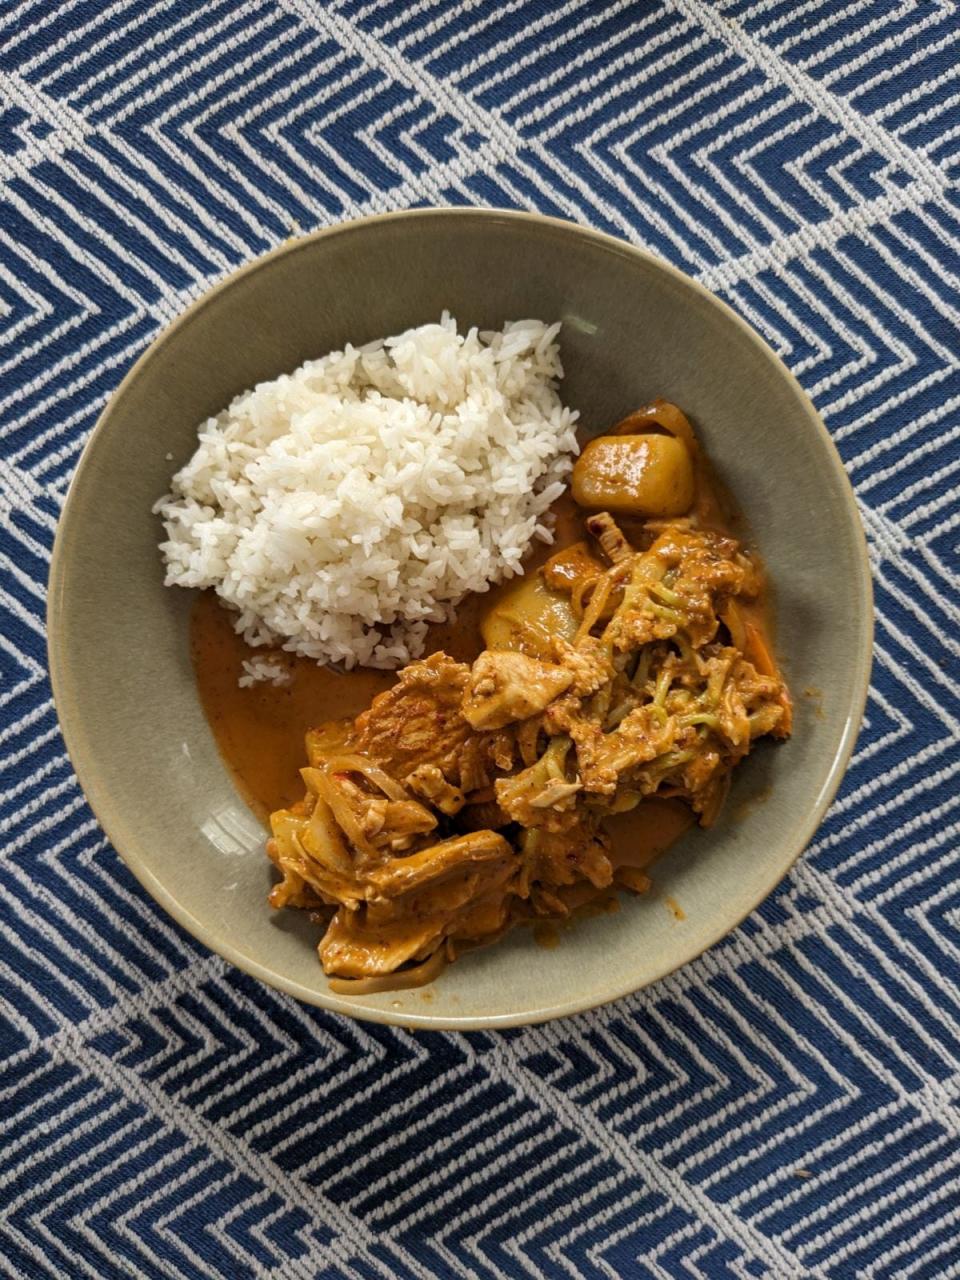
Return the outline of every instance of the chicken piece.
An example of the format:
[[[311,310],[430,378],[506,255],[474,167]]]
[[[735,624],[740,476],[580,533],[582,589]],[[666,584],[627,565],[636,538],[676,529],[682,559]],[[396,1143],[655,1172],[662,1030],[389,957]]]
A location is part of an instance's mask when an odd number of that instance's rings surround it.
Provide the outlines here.
[[[533,885],[546,885],[553,889],[574,884],[584,878],[599,889],[609,886],[613,878],[613,868],[609,858],[609,839],[599,831],[596,819],[584,816],[580,822],[563,832],[551,832],[540,828],[525,832],[521,841],[522,871],[517,887],[517,893],[524,897]]]
[[[393,688],[377,696],[367,711],[358,716],[355,728],[357,749],[401,782],[415,769],[424,764],[435,765],[446,780],[458,787],[460,780],[459,758],[473,732],[459,709],[470,675],[470,668],[440,652],[404,668]]]
[[[489,742],[477,735],[472,735],[466,742],[459,760],[460,780],[460,788],[466,795],[489,787],[491,782],[491,755]]]
[[[426,799],[436,808],[448,816],[456,815],[464,805],[465,799],[463,792],[448,782],[437,765],[425,764],[420,766],[407,775],[406,782],[408,787]]]
[[[518,652],[486,650],[482,653],[474,664],[467,689],[462,699],[462,713],[473,729],[480,730],[494,730],[538,714],[571,685],[574,675],[562,666],[541,661]]]
[[[366,909],[351,911],[341,907],[333,917],[318,947],[318,953],[325,973],[332,976],[351,978],[372,977],[391,973],[410,960],[425,958],[440,946],[445,919],[417,919],[395,918],[388,922],[369,919]]]
[[[517,743],[514,731],[510,727],[483,734],[489,757],[494,769],[507,773],[513,769]]]
[[[588,696],[596,692],[613,679],[616,673],[611,662],[608,648],[599,638],[584,635],[574,647],[559,637],[554,642],[554,650],[557,661],[571,673],[572,678],[570,688],[571,692],[581,696]]]

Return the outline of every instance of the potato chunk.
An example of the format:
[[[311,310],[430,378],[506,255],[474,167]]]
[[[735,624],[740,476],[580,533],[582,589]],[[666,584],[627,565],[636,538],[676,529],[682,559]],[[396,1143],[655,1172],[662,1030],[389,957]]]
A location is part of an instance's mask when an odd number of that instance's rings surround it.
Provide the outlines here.
[[[616,514],[650,517],[675,517],[687,512],[695,497],[694,471],[689,451],[682,441],[670,435],[642,434],[598,437],[587,444],[574,467],[572,478],[572,493],[576,502],[587,509],[606,510]]]
[[[513,649],[547,659],[552,658],[554,636],[572,641],[578,629],[578,620],[565,593],[548,588],[540,571],[526,575],[500,595],[496,603],[486,612],[481,624],[482,639],[488,649]]]

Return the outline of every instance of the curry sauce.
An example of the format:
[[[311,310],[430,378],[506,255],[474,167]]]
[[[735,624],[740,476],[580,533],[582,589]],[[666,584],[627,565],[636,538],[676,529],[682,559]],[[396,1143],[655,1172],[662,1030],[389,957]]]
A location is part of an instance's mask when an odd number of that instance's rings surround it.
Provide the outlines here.
[[[303,742],[308,729],[328,720],[358,716],[377,695],[395,683],[396,672],[360,668],[345,674],[294,655],[284,655],[284,663],[292,676],[289,684],[277,687],[266,683],[243,689],[237,685],[243,662],[254,652],[233,629],[232,617],[212,591],[198,594],[191,617],[191,652],[201,703],[221,754],[242,796],[265,825],[271,812],[292,806],[302,795]],[[688,807],[678,801],[651,799],[635,811],[608,819],[614,863],[646,868],[692,825],[695,819]],[[456,623],[432,628],[427,653],[442,650],[461,661],[470,662],[481,652],[480,620],[495,598],[493,594],[470,599],[459,609]]]
[[[201,703],[222,757],[245,800],[265,825],[271,812],[292,806],[302,795],[303,740],[308,730],[326,721],[359,715],[377,695],[392,687],[397,672],[361,667],[345,673],[286,652],[278,657],[291,676],[288,684],[280,686],[263,683],[244,688],[238,685],[243,661],[258,654],[234,631],[232,614],[210,590],[197,595],[191,618],[191,653]],[[615,864],[646,868],[695,823],[690,809],[680,801],[651,799],[632,812],[606,819]],[[470,597],[459,606],[454,622],[431,626],[424,655],[442,650],[459,661],[472,662],[484,647],[480,629],[483,618],[515,584],[514,580],[487,593]],[[703,460],[698,471],[697,514],[703,523],[742,538],[745,521],[731,496]],[[583,513],[567,492],[554,505],[554,543],[535,543],[524,564],[529,575],[557,552],[583,540]],[[750,620],[767,635],[771,626],[766,592],[748,606]],[[621,521],[626,531],[635,532],[640,522]]]
[[[283,876],[269,895],[272,906],[306,909],[327,929],[318,953],[334,983],[369,992],[428,982],[462,950],[494,940],[514,923],[559,920],[615,898],[616,889],[647,892],[650,865],[696,821],[708,827],[720,813],[733,770],[758,738],[789,736],[792,704],[770,646],[765,576],[758,560],[742,549],[743,522],[728,493],[718,484],[681,411],[659,400],[625,420],[579,459],[569,493],[554,505],[555,539],[532,549],[519,578],[461,603],[453,620],[429,627],[424,656],[396,672],[360,668],[345,673],[281,651],[269,654],[282,679],[245,688],[237,685],[245,660],[258,655],[233,630],[232,619],[212,594],[198,598],[192,620],[192,650],[200,697],[223,756],[252,807],[273,829],[267,850]],[[649,428],[663,429],[665,436],[635,434]]]

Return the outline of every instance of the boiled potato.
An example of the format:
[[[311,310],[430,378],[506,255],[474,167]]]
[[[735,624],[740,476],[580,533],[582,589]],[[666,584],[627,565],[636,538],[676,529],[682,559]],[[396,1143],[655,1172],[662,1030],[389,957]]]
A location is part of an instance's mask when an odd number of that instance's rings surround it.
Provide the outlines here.
[[[693,503],[695,494],[694,470],[689,450],[683,442],[670,435],[641,434],[597,437],[587,444],[574,467],[572,477],[572,494],[578,505],[593,510],[605,510],[614,514],[650,517],[673,517],[683,515]]]
[[[562,548],[548,559],[542,570],[545,583],[550,588],[570,594],[579,586],[596,578],[605,572],[605,565],[596,559],[585,541],[579,541]]]
[[[572,641],[578,629],[578,620],[567,595],[547,588],[540,571],[524,576],[516,585],[504,590],[482,619],[481,632],[485,646],[489,649],[517,649],[531,656],[549,659],[552,655],[551,638],[556,635]]]

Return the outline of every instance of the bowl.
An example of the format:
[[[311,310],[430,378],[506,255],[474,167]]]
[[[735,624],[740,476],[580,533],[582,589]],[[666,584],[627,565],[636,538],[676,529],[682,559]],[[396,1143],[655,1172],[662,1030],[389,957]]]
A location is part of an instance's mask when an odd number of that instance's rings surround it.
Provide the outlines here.
[[[119,853],[149,893],[191,934],[240,968],[295,997],[349,1015],[415,1027],[466,1030],[527,1024],[588,1009],[654,982],[720,940],[771,892],[812,837],[842,777],[862,715],[868,682],[872,632],[871,589],[862,527],[841,461],[819,417],[793,377],[765,343],[721,301],[665,263],[614,238],[546,217],[491,210],[436,209],[362,219],[291,241],[216,285],[158,338],[125,376],[87,443],[63,509],[53,556],[49,598],[49,658],[56,704],[70,757],[93,809]],[[358,344],[437,318],[446,308],[463,324],[497,327],[509,318],[561,319],[565,401],[580,410],[586,429],[600,429],[657,395],[676,402],[690,415],[715,466],[744,509],[774,586],[778,651],[797,704],[795,735],[785,744],[757,749],[739,770],[723,818],[713,830],[690,832],[655,866],[655,892],[563,931],[559,945],[546,950],[526,928],[465,956],[427,988],[362,996],[332,994],[315,955],[319,931],[301,912],[271,912],[265,899],[274,874],[262,850],[266,832],[235,789],[199,706],[187,644],[192,593],[163,587],[159,523],[150,508],[195,447],[197,425],[238,393],[348,341]]]

